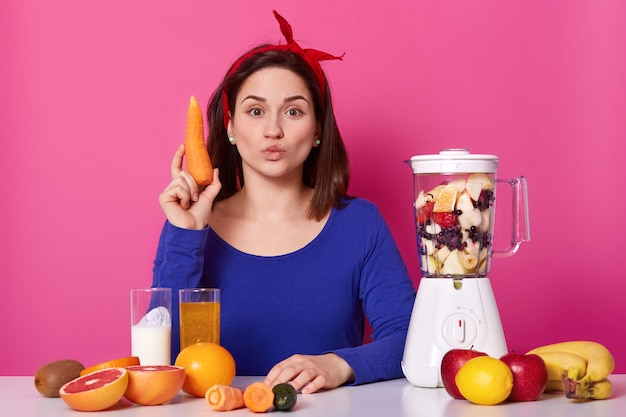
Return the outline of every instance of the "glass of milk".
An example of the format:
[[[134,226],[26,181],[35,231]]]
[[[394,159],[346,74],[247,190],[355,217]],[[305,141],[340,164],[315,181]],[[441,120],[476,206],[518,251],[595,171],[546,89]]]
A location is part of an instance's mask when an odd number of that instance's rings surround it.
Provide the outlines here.
[[[144,289],[130,289],[131,313],[131,344],[132,356],[138,356],[141,365],[171,365],[171,323],[172,293],[171,288],[146,288]]]

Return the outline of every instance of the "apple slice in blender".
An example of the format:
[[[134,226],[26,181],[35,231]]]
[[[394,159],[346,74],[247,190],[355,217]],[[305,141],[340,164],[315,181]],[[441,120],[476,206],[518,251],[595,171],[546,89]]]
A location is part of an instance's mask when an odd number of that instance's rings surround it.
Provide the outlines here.
[[[467,181],[468,182],[477,182],[482,183],[482,189],[487,190],[493,190],[494,186],[493,185],[492,179],[486,174],[482,173],[473,173],[468,176]]]
[[[464,192],[459,198],[456,204],[456,209],[462,213],[458,217],[458,221],[463,229],[469,229],[473,226],[479,226],[482,221],[482,214],[479,209],[474,208],[473,203],[469,194]]]
[[[482,259],[479,264],[478,271],[478,273],[483,274],[485,274],[487,265],[487,263],[486,259]]]
[[[434,255],[435,251],[435,248],[434,243],[431,239],[421,238],[422,247],[425,251],[425,255]]]
[[[456,208],[457,210],[461,210],[463,213],[471,211],[474,207],[471,197],[468,192],[463,192],[459,197],[456,203]]]
[[[442,229],[440,225],[434,222],[433,222],[426,225],[425,229],[427,233],[434,236],[434,235],[438,235],[441,231]]]
[[[418,196],[415,202],[415,209],[419,210],[419,209],[425,205],[426,201],[426,196],[423,190],[418,194]]]
[[[458,249],[454,249],[448,256],[443,264],[442,270],[442,274],[447,275],[461,275],[465,273],[462,263],[460,254]]]
[[[451,252],[449,248],[447,246],[443,246],[437,250],[435,255],[438,261],[443,262],[445,262],[445,259],[449,256]]]
[[[431,274],[437,274],[440,268],[440,264],[437,261],[433,256],[427,256],[427,259],[426,259],[428,271]]]
[[[481,181],[470,181],[468,180],[466,184],[466,190],[472,200],[477,201],[480,197],[483,187],[483,182]]]

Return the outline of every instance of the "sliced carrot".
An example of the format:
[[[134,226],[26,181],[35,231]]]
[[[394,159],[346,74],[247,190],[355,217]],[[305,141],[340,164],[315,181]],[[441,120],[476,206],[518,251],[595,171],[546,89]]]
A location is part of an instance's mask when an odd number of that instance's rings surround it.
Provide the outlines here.
[[[185,144],[186,160],[186,169],[193,177],[199,186],[204,186],[208,185],[212,182],[213,176],[213,169],[204,139],[203,116],[198,103],[193,94],[190,99],[187,116]]]
[[[226,385],[216,384],[206,391],[205,397],[209,405],[216,411],[228,411],[245,407],[245,404],[242,390],[238,388]]]
[[[244,398],[245,406],[254,412],[263,413],[273,407],[274,393],[269,385],[262,382],[255,382],[246,387],[244,394]]]

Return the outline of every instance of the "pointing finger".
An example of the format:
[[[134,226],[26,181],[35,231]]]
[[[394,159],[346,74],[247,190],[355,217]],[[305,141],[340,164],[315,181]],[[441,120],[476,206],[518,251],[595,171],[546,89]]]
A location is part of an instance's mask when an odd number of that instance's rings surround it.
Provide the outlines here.
[[[185,144],[181,143],[175,153],[171,163],[171,175],[172,179],[174,179],[179,176],[179,175],[182,170],[183,162],[183,158],[185,154]]]

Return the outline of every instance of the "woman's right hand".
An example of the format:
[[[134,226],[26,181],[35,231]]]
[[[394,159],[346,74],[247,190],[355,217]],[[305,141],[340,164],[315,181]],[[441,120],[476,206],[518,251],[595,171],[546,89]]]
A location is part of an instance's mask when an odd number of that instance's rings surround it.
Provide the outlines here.
[[[183,158],[185,154],[185,146],[181,143],[174,156],[171,165],[172,180],[158,198],[163,211],[170,223],[178,228],[201,230],[208,225],[214,200],[221,188],[221,184],[219,180],[218,169],[213,170],[213,182],[201,191],[193,177],[187,171],[183,170]]]

